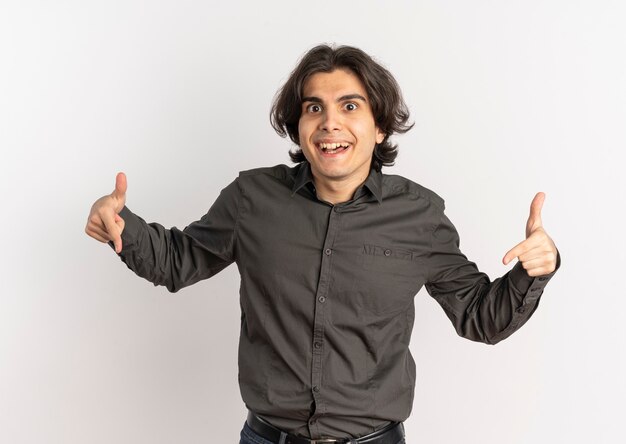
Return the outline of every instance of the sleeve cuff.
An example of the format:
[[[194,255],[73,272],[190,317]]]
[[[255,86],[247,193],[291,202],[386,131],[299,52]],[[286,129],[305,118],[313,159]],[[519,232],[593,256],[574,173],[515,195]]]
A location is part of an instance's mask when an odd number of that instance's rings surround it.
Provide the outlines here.
[[[509,277],[513,286],[520,292],[524,294],[524,304],[533,304],[541,295],[546,285],[560,267],[561,263],[560,253],[557,248],[557,257],[555,270],[551,273],[546,275],[530,277],[519,261],[510,272]]]
[[[121,255],[128,251],[133,250],[137,247],[143,220],[132,212],[128,207],[124,206],[119,214],[124,221],[124,229],[121,234],[122,242],[122,251],[118,254]],[[108,243],[115,252],[115,246],[113,241],[109,241]]]

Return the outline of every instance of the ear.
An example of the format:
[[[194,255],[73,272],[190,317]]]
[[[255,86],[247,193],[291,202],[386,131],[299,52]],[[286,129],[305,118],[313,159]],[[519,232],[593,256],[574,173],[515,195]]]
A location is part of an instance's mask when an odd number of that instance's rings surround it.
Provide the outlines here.
[[[379,144],[385,139],[386,135],[386,134],[381,131],[377,126],[376,128],[376,143]]]

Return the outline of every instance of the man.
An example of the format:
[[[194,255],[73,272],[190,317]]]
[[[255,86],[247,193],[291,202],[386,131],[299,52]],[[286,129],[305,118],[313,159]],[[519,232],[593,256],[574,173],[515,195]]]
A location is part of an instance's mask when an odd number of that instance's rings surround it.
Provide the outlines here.
[[[460,252],[458,232],[444,213],[444,201],[437,194],[405,178],[382,174],[381,167],[391,165],[398,153],[389,136],[410,130],[408,113],[398,86],[390,73],[358,48],[317,46],[305,55],[273,101],[271,123],[280,135],[287,136],[300,148],[291,154],[295,167],[281,165],[241,172],[222,192],[207,214],[181,231],[174,227],[168,230],[156,223],[148,224],[125,207],[126,177],[118,173],[115,192],[94,202],[85,232],[100,241],[109,243],[133,272],[173,292],[213,275],[235,261],[241,274],[241,332],[239,348],[239,380],[241,395],[250,412],[241,434],[241,443],[263,442],[284,443],[339,442],[404,443],[403,421],[409,416],[414,395],[415,365],[408,347],[414,316],[413,298],[423,285],[442,307],[460,336],[492,345],[511,335],[527,321],[537,307],[543,289],[561,263],[556,247],[543,228],[540,213],[545,195],[539,192],[532,202],[525,239],[503,256],[506,265],[516,256],[519,260],[511,270],[493,282]]]

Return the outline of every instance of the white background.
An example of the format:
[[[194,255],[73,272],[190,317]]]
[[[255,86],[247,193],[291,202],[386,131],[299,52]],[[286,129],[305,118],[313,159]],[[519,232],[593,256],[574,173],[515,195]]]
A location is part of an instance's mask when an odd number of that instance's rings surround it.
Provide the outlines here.
[[[92,202],[113,190],[116,172],[124,171],[128,178],[128,207],[147,220],[182,228],[203,215],[223,188],[242,170],[290,162],[287,153],[291,144],[275,135],[267,120],[272,97],[303,53],[320,42],[357,45],[386,65],[400,82],[416,128],[400,138],[398,165],[384,172],[403,175],[441,194],[460,234],[462,251],[493,279],[512,268],[500,262],[506,252],[523,239],[530,202],[538,190],[546,192],[543,223],[562,253],[562,268],[547,287],[537,312],[518,333],[494,347],[459,339],[441,308],[423,289],[416,297],[416,317],[411,349],[417,363],[418,378],[412,415],[406,423],[408,443],[625,443],[623,428],[626,371],[624,313],[624,175],[626,139],[626,9],[621,1],[424,1],[398,2],[334,1],[297,2],[119,1],[0,2],[0,162],[2,252],[0,297],[0,443],[236,443],[246,413],[238,391],[236,354],[239,330],[238,276],[236,266],[173,295],[132,274],[109,247],[88,237],[83,230]]]

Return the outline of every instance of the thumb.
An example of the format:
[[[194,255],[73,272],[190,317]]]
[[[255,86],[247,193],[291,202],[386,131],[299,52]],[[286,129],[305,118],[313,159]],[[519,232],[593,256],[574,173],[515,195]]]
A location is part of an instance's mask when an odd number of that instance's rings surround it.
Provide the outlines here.
[[[114,198],[119,202],[118,208],[115,210],[119,213],[125,204],[126,200],[127,182],[127,178],[123,172],[119,172],[116,177],[116,182],[115,189],[111,195]]]
[[[528,238],[532,232],[543,226],[541,215],[541,211],[545,200],[545,193],[539,191],[535,196],[531,204],[530,209],[530,214],[527,222],[526,231],[526,237]]]

